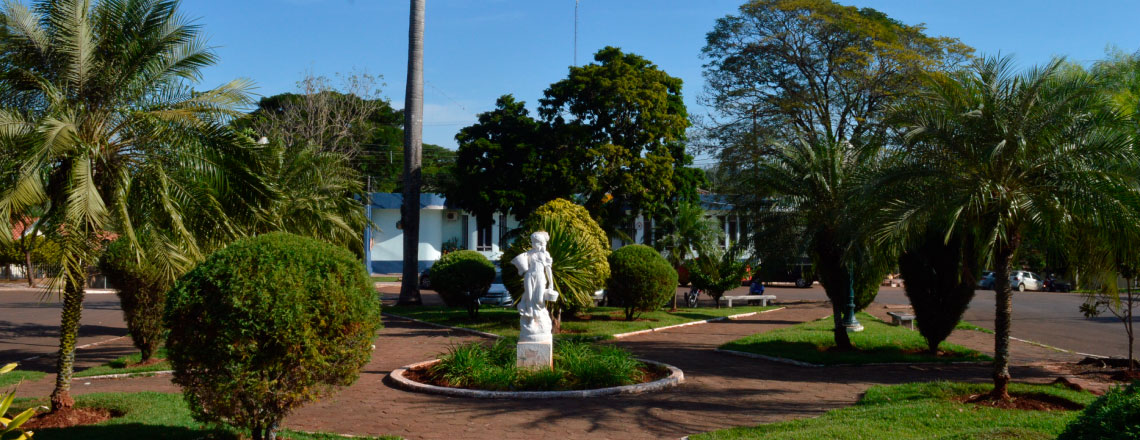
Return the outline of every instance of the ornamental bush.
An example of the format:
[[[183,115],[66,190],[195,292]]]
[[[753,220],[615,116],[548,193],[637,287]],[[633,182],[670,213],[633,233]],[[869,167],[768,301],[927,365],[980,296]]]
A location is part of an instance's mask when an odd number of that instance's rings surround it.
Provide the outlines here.
[[[117,293],[130,336],[136,348],[140,350],[142,362],[150,360],[157,351],[165,329],[163,325],[163,313],[167,292],[173,284],[159,275],[157,271],[140,261],[131,250],[129,242],[124,238],[119,238],[108,245],[99,261],[99,268],[107,278],[110,284],[117,288]]]
[[[678,279],[677,271],[655,250],[647,246],[634,244],[622,247],[613,252],[609,259],[611,277],[607,283],[607,296],[625,309],[626,321],[633,320],[638,313],[657,310],[675,296]]]
[[[176,282],[167,299],[165,321],[170,330],[166,346],[174,371],[173,381],[183,388],[183,394],[198,421],[221,422],[250,429],[254,439],[271,438],[280,422],[292,410],[331,391],[334,387],[351,385],[357,378],[360,368],[370,360],[372,338],[380,326],[379,301],[360,262],[351,252],[324,242],[285,233],[273,233],[238,241],[215,253]]]
[[[550,238],[547,248],[553,260],[552,272],[556,289],[560,295],[554,311],[566,310],[573,313],[593,306],[593,293],[603,288],[610,275],[608,260],[610,248],[606,234],[583,207],[562,199],[557,199],[541,206],[532,213],[518,230],[518,238],[506,249],[500,259],[503,281],[514,299],[519,299],[523,290],[521,277],[511,263],[512,258],[531,249],[530,234],[540,230],[548,231]]]
[[[1126,387],[1116,387],[1096,400],[1083,411],[1080,416],[1067,426],[1066,430],[1057,438],[1061,440],[1100,439],[1135,439],[1140,438],[1140,382],[1135,382],[1131,385]]]
[[[468,250],[463,250],[449,253],[440,258],[431,268],[432,285],[448,307],[465,307],[471,317],[475,317],[479,306],[478,299],[485,296],[495,278],[495,268],[492,262],[479,252]]]

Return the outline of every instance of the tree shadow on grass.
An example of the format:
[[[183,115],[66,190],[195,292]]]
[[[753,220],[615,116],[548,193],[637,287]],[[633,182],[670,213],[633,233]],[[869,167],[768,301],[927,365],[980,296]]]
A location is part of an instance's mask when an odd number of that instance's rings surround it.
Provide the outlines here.
[[[35,432],[35,440],[76,439],[95,440],[151,439],[184,440],[201,439],[206,438],[216,440],[235,440],[240,437],[230,431],[219,429],[193,429],[184,427],[153,425],[137,423],[123,423],[125,424],[80,426],[61,429],[42,429]]]

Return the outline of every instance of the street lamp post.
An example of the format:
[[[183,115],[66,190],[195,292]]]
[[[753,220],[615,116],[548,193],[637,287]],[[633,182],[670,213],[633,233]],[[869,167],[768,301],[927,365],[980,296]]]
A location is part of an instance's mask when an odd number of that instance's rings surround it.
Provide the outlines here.
[[[854,284],[854,274],[853,265],[849,263],[848,268],[849,282],[845,317],[843,324],[848,332],[861,332],[864,328],[857,320],[855,316],[855,304],[853,282]]]

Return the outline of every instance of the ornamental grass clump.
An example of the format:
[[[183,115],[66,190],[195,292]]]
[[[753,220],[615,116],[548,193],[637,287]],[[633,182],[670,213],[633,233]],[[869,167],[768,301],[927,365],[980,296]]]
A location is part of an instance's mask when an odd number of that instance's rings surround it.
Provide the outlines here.
[[[609,260],[611,276],[607,283],[607,296],[624,309],[626,321],[631,321],[641,312],[650,312],[658,309],[675,296],[678,277],[677,271],[654,249],[643,245],[627,245],[611,253]]]
[[[173,381],[182,387],[184,396],[196,419],[205,422],[221,422],[249,429],[254,440],[273,439],[282,419],[291,411],[339,386],[351,385],[371,356],[371,341],[380,324],[379,302],[361,265],[351,252],[324,242],[285,233],[273,233],[239,241],[214,254],[180,279],[169,293],[164,318],[170,331],[166,346],[174,371]]]
[[[447,353],[440,356],[440,362],[428,369],[428,377],[438,383],[452,387],[499,391],[549,391],[594,389],[642,383],[647,379],[644,364],[636,359],[627,351],[608,345],[597,345],[579,341],[557,340],[554,347],[554,368],[534,370],[516,368],[516,340],[503,338],[490,345],[472,343],[455,346]]]
[[[470,317],[474,318],[477,314],[479,307],[478,299],[486,295],[495,277],[495,268],[492,262],[480,253],[472,250],[461,250],[444,255],[431,267],[431,278],[433,287],[448,307],[465,307]]]

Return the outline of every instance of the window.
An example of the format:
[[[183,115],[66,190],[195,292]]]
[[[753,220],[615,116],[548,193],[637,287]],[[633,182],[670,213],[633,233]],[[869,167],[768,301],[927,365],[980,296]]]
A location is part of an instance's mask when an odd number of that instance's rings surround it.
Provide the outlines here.
[[[492,224],[488,224],[477,228],[478,233],[476,251],[492,251]]]
[[[730,246],[735,243],[738,239],[737,235],[738,231],[738,222],[736,216],[731,216],[733,217],[728,217],[728,222],[727,241]]]
[[[507,236],[506,215],[501,213],[499,221],[499,235],[500,239],[499,244],[500,249],[505,249],[507,246],[505,237]]]

